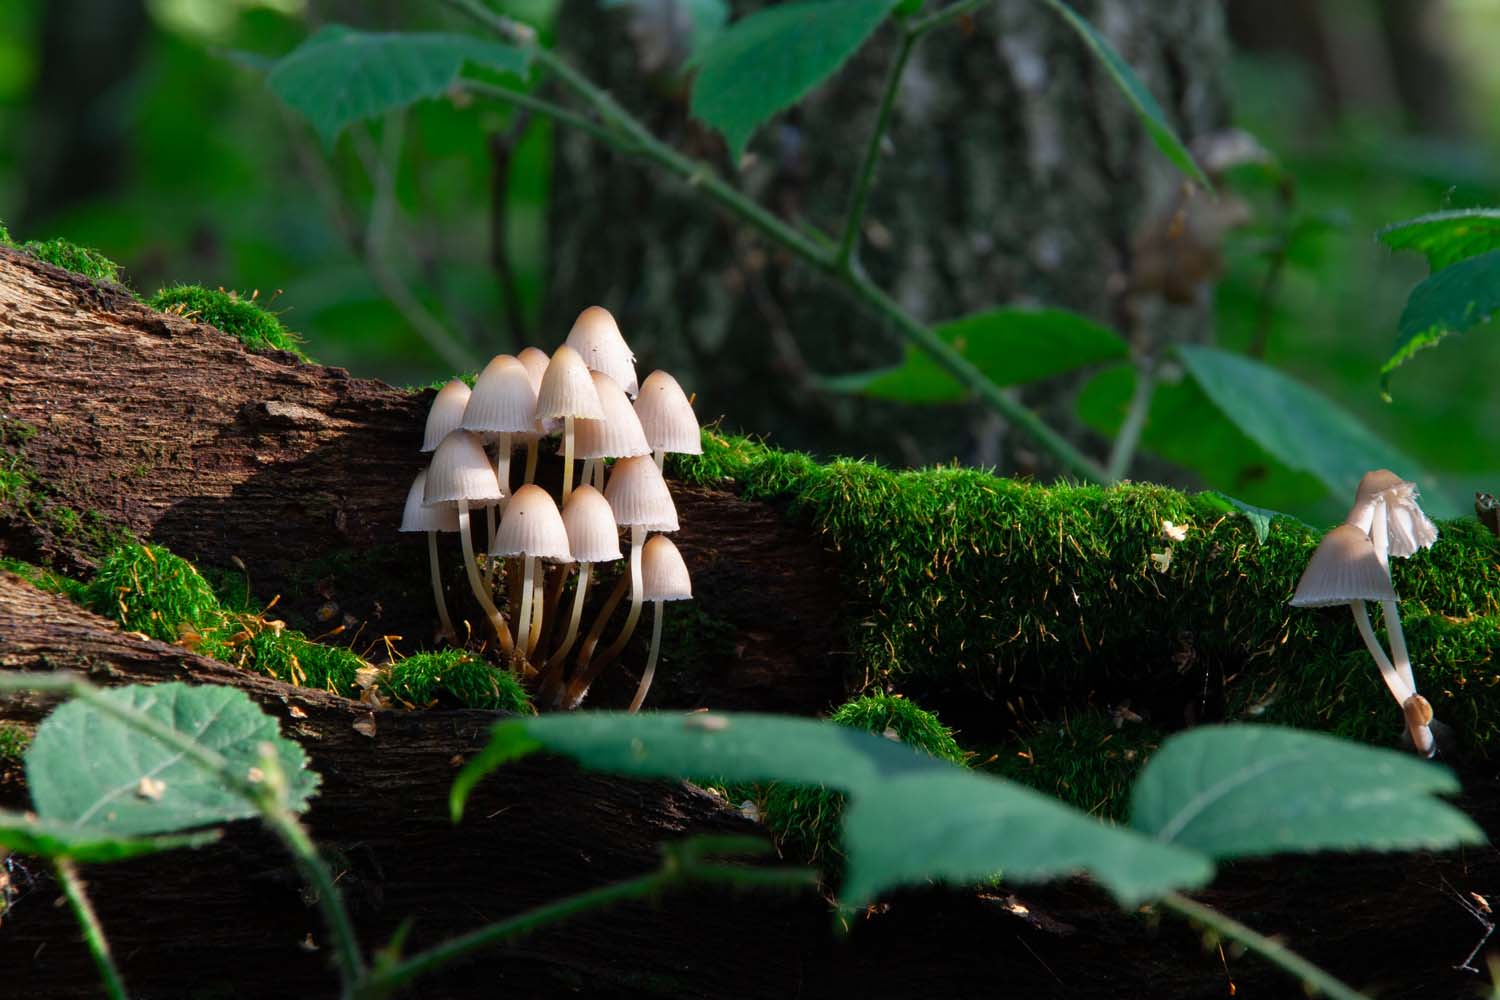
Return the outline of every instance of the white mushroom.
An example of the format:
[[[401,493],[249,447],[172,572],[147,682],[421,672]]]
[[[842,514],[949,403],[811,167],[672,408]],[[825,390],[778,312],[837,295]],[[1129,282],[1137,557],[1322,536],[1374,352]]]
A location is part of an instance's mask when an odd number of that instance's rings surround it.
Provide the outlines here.
[[[431,579],[435,603],[445,635],[453,642],[457,642],[457,635],[448,612],[441,582],[437,541],[437,532],[458,532],[459,524],[456,505],[438,504],[427,506],[423,502],[427,472],[424,468],[415,478],[407,496],[399,532],[423,532],[427,533]]]
[[[536,416],[540,419],[561,418],[564,422],[564,473],[562,497],[565,504],[572,489],[575,421],[579,418],[597,420],[603,419],[603,410],[589,372],[581,357],[565,344],[555,352],[544,375],[538,395]]]
[[[635,411],[649,443],[654,451],[657,467],[662,468],[665,453],[702,454],[700,426],[686,395],[674,377],[664,371],[656,370],[647,377],[635,402]]]
[[[523,656],[529,651],[529,639],[533,632],[541,630],[539,621],[533,629],[533,595],[535,587],[535,566],[538,559],[555,562],[566,562],[571,560],[567,533],[555,502],[547,492],[534,484],[527,484],[518,489],[507,506],[490,553],[497,557],[521,556],[525,560],[515,649]]]
[[[644,599],[653,602],[653,625],[651,642],[647,662],[636,692],[628,709],[632,713],[639,711],[651,686],[660,649],[664,601],[692,600],[691,579],[685,564],[674,543],[664,535],[651,536],[644,546],[642,591]]]
[[[502,494],[493,468],[478,436],[464,430],[456,430],[449,434],[437,448],[428,471],[424,492],[424,505],[451,504],[456,506],[467,575],[474,594],[489,618],[503,652],[511,652],[512,640],[507,623],[494,604],[487,586],[480,576],[471,536],[469,512],[471,505],[486,505],[498,503]]]

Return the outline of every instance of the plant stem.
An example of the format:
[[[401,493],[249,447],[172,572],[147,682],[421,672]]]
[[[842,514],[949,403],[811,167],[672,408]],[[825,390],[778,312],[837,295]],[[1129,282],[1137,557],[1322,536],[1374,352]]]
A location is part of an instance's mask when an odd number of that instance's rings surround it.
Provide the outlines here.
[[[126,1000],[128,994],[112,958],[109,945],[86,893],[85,888],[72,861],[59,858],[55,863],[55,870],[59,884],[82,930],[85,942],[100,974],[104,991],[111,1000]]]
[[[1114,440],[1105,468],[1105,474],[1109,481],[1121,480],[1128,473],[1149,413],[1156,383],[1154,364],[1146,359],[1136,364],[1136,384],[1125,418]]]
[[[1306,986],[1320,991],[1335,1000],[1369,1000],[1363,994],[1353,989],[1309,961],[1278,942],[1261,934],[1216,910],[1177,893],[1171,893],[1159,901],[1161,905],[1212,929],[1226,938],[1237,941],[1297,978]]]
[[[861,225],[895,101],[910,54],[919,36],[909,31],[904,31],[896,58],[891,67],[876,118],[851,196],[842,235],[835,258],[835,266],[842,271],[850,269],[853,265],[859,242]]]
[[[276,803],[269,808],[262,806],[262,817],[267,827],[273,831],[292,855],[303,878],[317,895],[317,904],[334,940],[340,972],[347,992],[365,976],[365,967],[353,926],[330,871],[305,829],[294,815]]]
[[[465,90],[478,96],[490,98],[549,117],[558,124],[563,124],[578,130],[606,144],[620,146],[623,137],[610,132],[593,121],[562,106],[525,92],[465,78],[460,81]]]
[[[918,37],[961,17],[971,14],[992,0],[962,0],[925,17],[912,22],[908,27],[909,34]]]

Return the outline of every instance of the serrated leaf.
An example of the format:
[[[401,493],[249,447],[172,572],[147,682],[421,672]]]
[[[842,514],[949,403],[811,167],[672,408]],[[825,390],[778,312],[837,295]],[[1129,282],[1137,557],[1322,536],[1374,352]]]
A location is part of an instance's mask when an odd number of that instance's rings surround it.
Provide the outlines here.
[[[323,28],[277,62],[266,80],[272,91],[289,106],[303,115],[328,146],[347,125],[443,95],[452,85],[465,64],[472,63],[520,77],[526,74],[530,58],[524,50],[504,43],[449,33],[373,33],[335,25]]]
[[[1461,261],[1494,250],[1500,250],[1500,209],[1465,209],[1432,213],[1386,226],[1376,236],[1392,250],[1408,250],[1423,254],[1427,259],[1431,270],[1435,272]]]
[[[0,848],[23,855],[56,859],[67,859],[85,863],[105,863],[172,849],[200,846],[218,839],[219,833],[213,830],[184,835],[143,838],[125,838],[114,836],[104,831],[41,819],[34,815],[0,810]]]
[[[1491,250],[1457,262],[1430,275],[1413,289],[1403,310],[1394,351],[1381,368],[1383,386],[1388,384],[1390,373],[1420,350],[1434,346],[1448,335],[1464,332],[1479,324],[1488,322],[1500,308],[1500,250]]]
[[[1045,1],[1075,30],[1106,69],[1123,95],[1136,112],[1156,146],[1178,169],[1207,189],[1212,190],[1213,186],[1196,162],[1187,148],[1168,123],[1161,107],[1133,70],[1094,26],[1061,0]]]
[[[1094,363],[1124,357],[1129,352],[1126,343],[1113,331],[1069,310],[1010,307],[985,311],[941,324],[933,330],[998,385],[1015,385],[1063,373]],[[957,403],[971,394],[925,352],[908,345],[902,364],[891,368],[825,378],[820,383],[825,389],[908,403]]]
[[[1130,826],[1162,842],[1187,847],[1215,858],[1245,857],[1293,851],[1438,849],[1485,842],[1485,835],[1465,814],[1432,796],[1458,792],[1458,784],[1447,769],[1402,753],[1350,743],[1327,735],[1271,726],[1204,726],[1169,739],[1151,759],[1132,790]]]
[[[64,703],[41,724],[26,754],[27,780],[37,814],[45,821],[120,837],[183,831],[256,815],[256,807],[178,751],[108,715],[83,700]],[[173,683],[153,686],[130,686],[101,692],[103,696],[172,729],[224,758],[234,772],[248,776],[259,760],[261,743],[272,744],[288,785],[287,807],[301,812],[319,784],[300,746],[280,736],[276,720],[262,711],[242,692],[234,688]]]
[[[752,132],[771,116],[792,105],[839,68],[860,47],[893,10],[899,0],[812,0],[808,2],[777,4],[752,13],[719,32],[696,59],[699,70],[692,90],[691,113],[724,134],[733,159],[738,161]]]
[[[1007,882],[1037,881],[1087,872],[1127,906],[1175,890],[1200,886],[1211,879],[1214,865],[1201,855],[1106,824],[1029,788],[990,776],[954,769],[946,773],[892,778],[875,791],[856,795],[844,818],[843,835],[849,863],[841,894],[845,903],[861,906],[889,888],[936,879],[970,883],[1001,873]]]
[[[1208,397],[1238,429],[1277,460],[1292,469],[1311,473],[1336,495],[1352,496],[1361,477],[1371,469],[1393,469],[1407,479],[1421,479],[1422,473],[1415,461],[1381,440],[1352,415],[1317,392],[1265,364],[1248,357],[1205,346],[1179,345],[1176,349],[1189,374]]]

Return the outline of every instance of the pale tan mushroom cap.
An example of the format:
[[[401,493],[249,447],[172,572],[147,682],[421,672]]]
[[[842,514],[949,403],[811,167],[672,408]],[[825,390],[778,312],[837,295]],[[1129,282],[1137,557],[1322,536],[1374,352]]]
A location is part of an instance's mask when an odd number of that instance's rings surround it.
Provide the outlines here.
[[[546,352],[534,346],[528,346],[517,355],[517,359],[525,367],[535,393],[539,393],[542,381],[550,360]],[[554,419],[544,420],[538,419],[535,429],[538,436],[558,433],[562,428],[562,421]]]
[[[495,472],[478,435],[458,429],[446,436],[434,454],[428,470],[423,503],[428,505],[465,500],[470,506],[485,506],[497,503],[503,495]]]
[[[690,454],[702,454],[700,426],[687,397],[676,379],[665,371],[656,370],[647,377],[635,402],[635,410],[651,448],[668,452]]]
[[[634,363],[635,358],[624,339],[612,314],[601,306],[592,306],[582,310],[564,343],[580,355],[590,370],[601,372],[612,377],[627,395],[634,397],[639,389]]]
[[[555,502],[547,492],[534,484],[527,484],[518,489],[508,502],[489,554],[500,557],[524,555],[551,561],[566,562],[572,559],[567,532]]]
[[[593,371],[591,376],[603,410],[604,420],[580,420],[575,423],[575,456],[582,459],[626,457],[651,454],[651,447],[629,399],[613,378],[603,372]]]
[[[526,369],[517,359],[509,355],[499,355],[492,360],[480,374],[466,407],[462,423],[463,429],[489,435],[504,433],[519,434],[534,433],[536,396]]]
[[[603,419],[603,411],[588,368],[576,351],[564,344],[555,351],[544,375],[538,394],[536,416],[541,419],[571,417],[596,420]]]
[[[416,476],[408,493],[399,532],[425,532],[432,531],[457,532],[459,527],[456,505],[446,504],[425,505],[423,500],[427,473],[425,469]]]
[[[614,466],[609,477],[605,495],[613,511],[617,523],[626,526],[640,526],[650,531],[676,531],[680,529],[675,506],[661,472],[649,455],[620,459]]]
[[[461,427],[465,410],[471,394],[469,387],[460,379],[452,379],[440,390],[434,400],[426,421],[423,444],[420,450],[424,453],[434,452],[449,433]]]
[[[1300,607],[1317,607],[1344,604],[1359,600],[1370,601],[1394,601],[1398,599],[1387,573],[1381,564],[1370,539],[1355,526],[1345,523],[1331,530],[1319,544],[1300,580],[1291,604]]]
[[[1418,501],[1419,492],[1416,483],[1403,480],[1391,471],[1382,469],[1366,473],[1359,485],[1355,502],[1344,522],[1353,525],[1367,535],[1371,533],[1377,501],[1384,499],[1387,522],[1388,556],[1398,558],[1406,558],[1435,543],[1438,537],[1437,527],[1423,512]]]
[[[671,601],[692,599],[691,579],[686,566],[675,544],[664,535],[656,534],[647,539],[642,552],[642,599],[648,601]]]
[[[590,563],[612,561],[623,558],[619,543],[619,531],[611,508],[603,494],[590,485],[581,485],[573,490],[561,513],[574,561]]]

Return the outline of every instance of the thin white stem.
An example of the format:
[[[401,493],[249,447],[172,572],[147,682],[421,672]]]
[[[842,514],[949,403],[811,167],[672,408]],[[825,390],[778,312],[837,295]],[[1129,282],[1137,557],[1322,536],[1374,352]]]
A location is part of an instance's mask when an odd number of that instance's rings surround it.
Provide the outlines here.
[[[502,651],[509,653],[513,647],[513,641],[507,623],[494,604],[487,587],[479,573],[471,536],[469,509],[466,499],[458,499],[458,505],[460,538],[464,556],[467,576],[476,598],[489,618]]]
[[[447,609],[440,576],[439,558],[436,531],[428,531],[428,547],[434,599],[443,629],[450,642],[457,642],[457,636]]]
[[[1365,601],[1352,601],[1350,605],[1356,625],[1367,648],[1374,659],[1389,690],[1399,705],[1404,705],[1407,699],[1414,693],[1401,676],[1394,668],[1391,661],[1377,640],[1369,619]]]
[[[594,470],[594,487],[601,493],[605,492],[606,484],[606,468],[603,460],[599,460],[596,464]]]
[[[665,451],[661,447],[654,450],[653,455],[656,466],[661,471],[664,467],[664,463]]]
[[[640,525],[631,525],[630,571],[631,575],[631,603],[627,618],[620,634],[612,645],[606,650],[601,659],[601,663],[607,663],[618,657],[632,636],[638,621],[643,603],[642,558],[642,551],[646,538],[646,529]]]
[[[527,456],[523,482],[528,485],[534,482],[539,450],[539,436],[532,436],[527,443]]]
[[[516,641],[516,648],[524,652],[527,648],[531,626],[535,559],[529,555],[524,557],[524,565],[521,604],[518,619],[518,633]]]
[[[1417,691],[1413,673],[1395,601],[1381,601],[1381,609],[1391,648],[1391,656],[1396,669],[1411,692]],[[1372,520],[1370,528],[1370,537],[1380,563],[1389,577],[1389,546],[1387,506],[1384,497],[1379,497],[1372,506]]]
[[[653,601],[653,626],[651,643],[647,663],[638,687],[628,711],[634,713],[639,711],[651,686],[659,653],[662,630],[664,601]]]
[[[562,501],[565,505],[571,493],[573,481],[574,421],[573,416],[565,416],[564,421],[564,474],[562,492]]]
[[[486,507],[486,527],[487,531],[485,549],[487,554],[493,547],[497,529],[496,510],[494,506]],[[493,579],[494,570],[493,563],[487,560],[486,578],[487,582]]]
[[[532,612],[533,616],[530,640],[525,647],[528,660],[530,659],[542,635],[542,629],[545,618],[545,589],[546,575],[544,567],[542,572],[535,575],[532,586]],[[535,562],[529,558],[527,562]]]
[[[502,498],[499,506],[502,513],[511,494],[510,479],[511,459],[513,446],[511,433],[499,433],[497,442],[496,463],[495,467],[502,494]]]
[[[579,478],[579,485],[587,485],[591,483],[594,475],[594,469],[598,460],[591,458],[583,459],[583,463]]]
[[[549,660],[546,667],[550,670],[562,663],[570,652],[577,638],[587,590],[589,585],[591,573],[591,562],[581,562],[579,568],[571,614],[570,621],[562,644]]]

